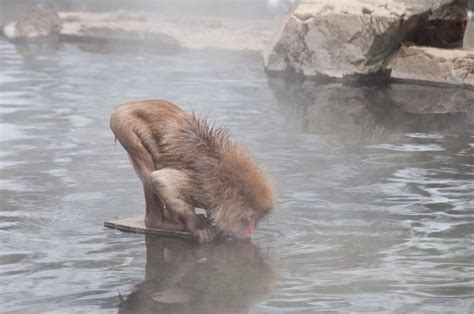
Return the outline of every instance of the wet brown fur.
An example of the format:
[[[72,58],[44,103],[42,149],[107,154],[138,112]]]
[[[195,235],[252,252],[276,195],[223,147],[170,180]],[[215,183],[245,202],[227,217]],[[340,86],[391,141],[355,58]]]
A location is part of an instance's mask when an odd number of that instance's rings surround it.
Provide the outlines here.
[[[203,208],[218,228],[226,233],[237,233],[242,226],[241,222],[253,216],[259,220],[267,215],[275,207],[276,199],[275,189],[265,172],[250,156],[246,149],[230,140],[226,129],[209,125],[205,120],[183,111],[173,104],[163,100],[151,100],[122,104],[111,115],[111,127],[117,138],[128,152],[137,174],[143,182],[147,201],[147,214],[152,213],[159,223],[170,222],[179,224],[195,234],[197,229],[207,228],[196,220],[195,207]]]

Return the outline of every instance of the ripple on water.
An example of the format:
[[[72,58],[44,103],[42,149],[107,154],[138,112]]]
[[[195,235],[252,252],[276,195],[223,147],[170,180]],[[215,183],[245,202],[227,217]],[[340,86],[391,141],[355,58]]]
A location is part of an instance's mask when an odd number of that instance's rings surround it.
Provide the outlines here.
[[[8,160],[10,161],[0,161],[0,169],[11,168],[18,167],[20,165],[25,163],[25,161],[14,161]],[[1,188],[1,183],[0,186]]]
[[[427,152],[444,151],[445,149],[441,146],[438,144],[379,144],[377,145],[373,145],[369,146],[370,148],[379,149],[389,150],[393,151],[414,152]]]
[[[341,121],[328,121],[326,134],[292,133],[290,124],[312,124],[309,117],[290,117],[287,109],[280,106],[257,57],[230,56],[218,61],[210,52],[161,57],[155,54],[141,56],[62,52],[59,56],[46,56],[39,60],[22,60],[12,45],[0,38],[0,74],[2,114],[1,163],[2,168],[0,222],[1,249],[2,309],[13,312],[116,312],[120,294],[127,298],[155,302],[153,298],[176,280],[179,288],[182,273],[197,265],[181,260],[183,251],[176,252],[176,262],[168,263],[174,253],[167,249],[160,252],[146,251],[144,236],[103,228],[104,219],[142,214],[143,201],[142,190],[124,151],[118,144],[116,148],[108,126],[108,116],[116,105],[130,99],[168,98],[188,108],[199,106],[204,112],[211,108],[210,116],[229,126],[236,139],[249,144],[252,151],[272,172],[280,190],[279,209],[260,225],[253,241],[272,261],[271,266],[278,279],[272,292],[242,312],[422,312],[469,312],[474,271],[473,240],[473,139],[469,129],[454,132],[407,130],[406,136],[390,131],[392,112],[382,112],[382,124],[370,114],[356,113],[363,126],[366,117],[390,135],[381,143],[371,138],[372,145],[327,140],[331,135],[330,125]],[[155,254],[165,262],[161,267],[172,280],[144,281],[147,276],[161,275],[150,270],[146,259]],[[211,246],[204,246],[190,252],[193,259],[199,260]],[[201,303],[212,302],[202,296],[202,288],[187,293],[200,296]],[[141,287],[147,287],[149,294],[139,294]]]
[[[14,124],[6,123],[0,123],[0,134],[1,134],[0,138],[0,142],[4,142],[14,140],[20,138],[24,138],[26,137],[24,132],[20,126]]]
[[[407,133],[409,134],[405,134],[405,136],[412,138],[429,139],[441,139],[445,138],[445,135],[438,133]]]
[[[0,189],[6,190],[17,191],[27,191],[32,189],[28,189],[26,184],[21,180],[14,180],[0,179]]]

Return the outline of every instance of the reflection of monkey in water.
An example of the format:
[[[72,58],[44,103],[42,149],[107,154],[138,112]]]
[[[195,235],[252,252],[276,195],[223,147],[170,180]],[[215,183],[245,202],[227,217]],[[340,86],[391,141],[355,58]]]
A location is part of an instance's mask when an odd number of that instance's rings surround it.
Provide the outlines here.
[[[192,114],[186,113],[170,102],[159,100],[151,100],[122,104],[111,114],[111,128],[117,138],[128,153],[137,174],[143,183],[146,202],[146,210],[145,225],[150,228],[191,231],[202,242],[212,241],[216,234],[209,221],[215,222],[218,231],[238,237],[249,237],[255,229],[258,221],[267,215],[275,205],[275,191],[265,172],[255,163],[243,148],[229,140],[225,129],[211,127],[203,120]],[[210,220],[201,215],[195,215],[195,206],[205,209]]]
[[[215,245],[199,246],[187,241],[176,239],[146,235],[146,255],[145,280],[137,284],[129,295],[122,298],[119,306],[118,313],[247,313],[252,305],[263,300],[269,296],[273,289],[275,281],[275,277],[269,258],[256,246],[249,240],[233,240],[221,242]]]

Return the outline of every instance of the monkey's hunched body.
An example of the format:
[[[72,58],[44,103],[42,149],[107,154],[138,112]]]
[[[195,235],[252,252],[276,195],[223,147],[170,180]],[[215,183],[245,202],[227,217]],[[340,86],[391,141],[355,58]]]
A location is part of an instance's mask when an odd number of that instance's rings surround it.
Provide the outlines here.
[[[206,121],[185,112],[172,103],[162,100],[149,100],[126,103],[120,106],[112,113],[110,125],[113,132],[127,152],[137,174],[143,183],[146,205],[145,225],[150,228],[158,228],[170,230],[187,230],[197,236],[201,242],[213,241],[216,229],[211,226],[210,220],[214,222],[218,231],[238,237],[249,237],[254,230],[259,220],[267,215],[276,204],[276,194],[271,182],[263,170],[259,167],[242,147],[228,139],[226,129],[210,127]],[[195,213],[195,207],[206,209],[208,219]]]

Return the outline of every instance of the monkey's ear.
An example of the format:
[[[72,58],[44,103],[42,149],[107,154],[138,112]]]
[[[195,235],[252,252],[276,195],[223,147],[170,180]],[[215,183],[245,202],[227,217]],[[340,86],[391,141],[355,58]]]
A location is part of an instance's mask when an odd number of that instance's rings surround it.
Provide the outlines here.
[[[236,191],[232,188],[228,188],[225,193],[225,199],[228,200],[236,200],[234,199],[238,196],[237,195]]]

